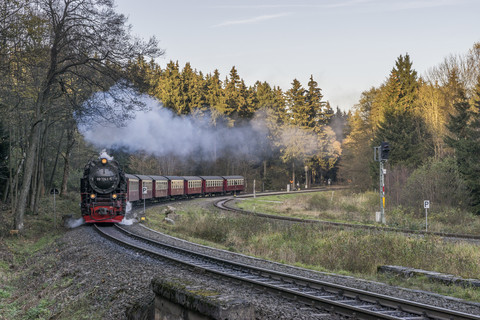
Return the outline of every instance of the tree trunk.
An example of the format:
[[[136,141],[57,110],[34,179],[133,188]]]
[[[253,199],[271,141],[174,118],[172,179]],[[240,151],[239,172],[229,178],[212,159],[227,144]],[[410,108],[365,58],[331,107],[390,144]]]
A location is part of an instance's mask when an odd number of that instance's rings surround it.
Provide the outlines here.
[[[42,196],[44,192],[45,181],[44,177],[45,169],[44,161],[45,157],[45,151],[44,146],[45,134],[42,139],[43,143],[42,144],[42,151],[39,151],[39,158],[38,165],[36,189],[35,196],[35,200],[32,212],[34,213],[32,214],[38,215],[39,200],[40,196]]]
[[[32,127],[29,139],[29,143],[26,154],[25,166],[22,185],[21,188],[20,193],[17,199],[16,204],[14,221],[14,225],[15,229],[20,230],[24,229],[24,217],[27,203],[28,193],[31,186],[32,176],[34,169],[35,164],[35,160],[38,149],[38,136],[41,131],[41,120],[36,123]]]
[[[67,148],[64,157],[64,169],[62,181],[61,191],[61,195],[63,195],[63,196],[67,194],[68,178],[70,170],[70,159],[73,148],[75,144],[75,133],[74,128],[69,128],[67,132]]]
[[[53,188],[53,181],[57,166],[60,153],[61,146],[63,139],[64,134],[64,130],[62,130],[61,136],[58,145],[57,151],[53,168],[51,174],[49,182],[47,186],[49,188]]]
[[[39,171],[39,162],[40,155],[37,151],[34,163],[34,167],[32,175],[32,179],[30,191],[28,198],[30,204],[29,207],[31,213],[35,214],[34,210],[35,206],[35,202],[37,197],[36,191],[37,192],[38,175]],[[38,141],[38,145],[40,146],[40,137],[37,137]]]

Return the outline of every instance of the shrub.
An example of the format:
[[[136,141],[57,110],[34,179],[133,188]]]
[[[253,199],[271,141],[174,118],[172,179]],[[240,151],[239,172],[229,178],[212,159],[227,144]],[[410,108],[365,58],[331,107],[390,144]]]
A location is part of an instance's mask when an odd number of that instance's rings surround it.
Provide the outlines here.
[[[423,210],[423,200],[430,200],[431,204],[435,206],[458,207],[465,208],[469,202],[468,195],[465,185],[459,174],[455,160],[452,158],[447,158],[440,160],[432,159],[414,171],[408,179],[402,193],[402,203],[406,206],[417,208],[419,213]]]

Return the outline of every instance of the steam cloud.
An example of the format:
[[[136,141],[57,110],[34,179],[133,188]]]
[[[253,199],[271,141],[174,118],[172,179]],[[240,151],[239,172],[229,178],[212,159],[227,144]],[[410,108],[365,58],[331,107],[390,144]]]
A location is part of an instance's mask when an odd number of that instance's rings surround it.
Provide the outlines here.
[[[81,130],[86,140],[98,147],[105,148],[111,148],[112,146],[125,147],[131,152],[144,151],[159,156],[170,154],[185,156],[195,153],[212,154],[221,155],[222,151],[233,148],[236,153],[252,154],[257,150],[260,143],[266,141],[267,132],[263,122],[257,119],[252,121],[245,126],[232,128],[219,124],[211,126],[209,117],[205,115],[199,117],[191,116],[178,116],[168,109],[164,108],[159,102],[148,96],[142,96],[142,100],[147,106],[149,111],[137,111],[133,118],[122,127],[110,127],[103,124],[94,124]]]

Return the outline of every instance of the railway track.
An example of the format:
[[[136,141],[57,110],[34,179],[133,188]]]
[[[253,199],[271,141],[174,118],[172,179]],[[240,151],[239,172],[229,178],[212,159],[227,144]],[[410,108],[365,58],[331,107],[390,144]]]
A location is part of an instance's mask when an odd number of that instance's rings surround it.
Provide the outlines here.
[[[428,232],[420,230],[413,230],[385,227],[366,225],[353,224],[318,220],[297,218],[293,217],[283,216],[254,212],[228,206],[228,202],[235,200],[231,198],[218,199],[214,204],[218,209],[244,214],[248,214],[271,219],[288,221],[293,222],[327,225],[329,226],[371,230],[397,232],[406,234],[427,235],[433,235],[453,239],[458,239],[476,241],[476,242],[480,241],[480,235],[472,235],[437,232]],[[244,195],[243,197],[252,197],[250,196]]]
[[[273,292],[303,302],[308,305],[323,308],[331,312],[353,317],[359,319],[443,319],[473,319],[480,320],[480,316],[472,315],[391,297],[330,283],[237,263],[164,244],[130,232],[117,225],[105,227],[95,226],[96,230],[103,236],[123,246],[150,256],[162,259],[168,259],[176,263],[190,267],[197,271],[228,278],[236,282],[248,283],[254,287],[269,292]]]

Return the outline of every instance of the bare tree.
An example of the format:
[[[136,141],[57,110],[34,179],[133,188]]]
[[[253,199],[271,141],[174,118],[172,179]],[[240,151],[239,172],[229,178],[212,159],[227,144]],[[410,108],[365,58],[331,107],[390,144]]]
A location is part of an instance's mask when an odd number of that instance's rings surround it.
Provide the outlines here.
[[[60,114],[78,119],[87,116],[94,116],[113,121],[116,114],[126,117],[130,111],[143,105],[130,94],[124,95],[125,88],[129,87],[124,71],[128,61],[140,55],[154,57],[162,53],[158,48],[154,37],[147,42],[132,37],[124,16],[115,12],[113,0],[39,0],[26,2],[26,9],[11,14],[21,14],[18,19],[27,19],[37,27],[34,33],[26,30],[23,37],[28,45],[19,46],[17,50],[22,54],[23,60],[17,59],[27,73],[30,96],[21,101],[29,108],[28,135],[22,183],[16,203],[14,224],[16,229],[23,229],[25,211],[35,166],[40,150],[40,137],[49,115],[54,118]],[[111,102],[115,104],[115,113],[105,104],[103,109],[84,102],[92,94],[99,91],[110,92]],[[107,90],[116,84],[116,90]]]

